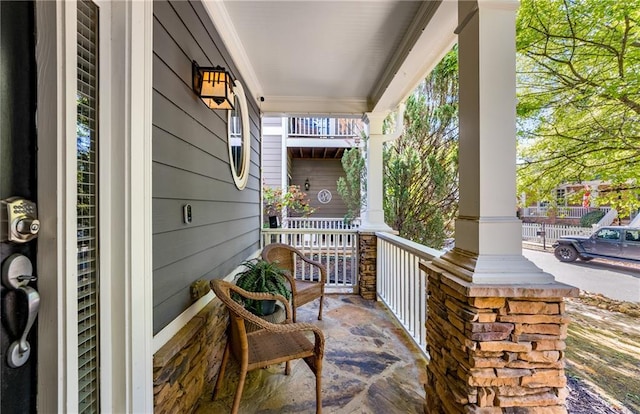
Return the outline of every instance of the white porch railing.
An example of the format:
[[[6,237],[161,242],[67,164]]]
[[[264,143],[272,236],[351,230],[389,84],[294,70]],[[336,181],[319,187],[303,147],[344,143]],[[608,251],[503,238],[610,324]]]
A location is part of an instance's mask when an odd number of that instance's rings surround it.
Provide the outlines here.
[[[569,206],[560,206],[552,208],[556,210],[556,217],[561,218],[580,218],[589,212],[598,209],[607,213],[612,208],[608,207],[599,207],[595,208],[591,207]],[[551,207],[532,206],[523,208],[523,217],[548,217],[548,212]]]
[[[375,233],[378,238],[377,245],[377,295],[391,311],[423,353],[426,355],[426,334],[427,300],[427,275],[419,269],[419,260],[431,260],[445,252],[433,249],[387,233]]]
[[[359,227],[360,219],[355,219],[350,221],[346,221],[341,218],[316,218],[312,217],[308,218],[288,217],[283,220],[283,227],[291,229],[328,229],[335,230],[333,229],[343,230],[356,229]]]
[[[298,138],[304,137],[319,138],[353,138],[360,137],[364,127],[362,120],[354,118],[328,118],[306,117],[290,117],[288,120],[288,136]]]
[[[617,210],[613,209],[611,209],[601,218],[596,227],[608,226],[612,224],[617,217],[618,215]]]
[[[272,243],[283,243],[295,247],[308,257],[325,265],[327,269],[327,275],[326,292],[333,293],[356,293],[358,286],[358,233],[354,230],[325,230],[303,229],[262,229],[262,246]],[[300,261],[297,265],[301,279],[311,280],[319,276],[313,273],[309,266]]]
[[[563,236],[577,235],[582,236],[589,236],[593,231],[593,227],[565,226],[567,225],[554,225],[534,223],[523,223],[522,228],[522,236],[523,240],[541,244],[550,245]]]

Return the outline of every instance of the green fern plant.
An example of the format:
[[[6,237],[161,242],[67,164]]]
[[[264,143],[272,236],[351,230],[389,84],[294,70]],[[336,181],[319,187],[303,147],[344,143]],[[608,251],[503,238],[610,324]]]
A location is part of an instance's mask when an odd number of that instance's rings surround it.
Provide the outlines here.
[[[291,294],[287,281],[285,277],[286,271],[275,264],[261,259],[254,259],[243,263],[245,269],[236,275],[236,285],[246,291],[255,292],[279,294],[290,300]],[[233,294],[233,299],[244,305],[247,310],[259,316],[263,316],[262,301],[244,298],[237,294]]]

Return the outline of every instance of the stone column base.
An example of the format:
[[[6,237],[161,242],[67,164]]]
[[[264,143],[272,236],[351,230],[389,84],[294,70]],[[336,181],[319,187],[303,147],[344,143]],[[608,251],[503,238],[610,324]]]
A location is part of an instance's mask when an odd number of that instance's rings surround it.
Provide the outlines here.
[[[431,360],[427,368],[426,401],[425,412],[430,414],[477,413],[566,413],[565,402],[566,395],[565,358],[564,352],[569,320],[565,313],[564,297],[578,296],[578,289],[561,283],[533,285],[486,285],[466,282],[431,263],[422,263],[420,268],[428,273],[428,288],[427,347]]]
[[[359,292],[361,297],[370,300],[376,300],[377,298],[376,283],[377,273],[377,236],[373,233],[360,233],[358,238],[359,242]]]
[[[212,387],[217,376],[227,338],[226,331],[228,324],[228,313],[225,307],[219,299],[214,299],[205,307],[159,350],[153,355],[154,405],[154,413],[158,414],[171,413],[192,413],[195,409],[201,396],[206,388]]]

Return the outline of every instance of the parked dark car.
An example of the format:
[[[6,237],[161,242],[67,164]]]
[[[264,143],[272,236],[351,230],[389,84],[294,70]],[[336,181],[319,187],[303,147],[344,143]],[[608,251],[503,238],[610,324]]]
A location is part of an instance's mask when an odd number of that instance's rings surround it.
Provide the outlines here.
[[[586,261],[595,258],[601,258],[636,262],[640,263],[640,228],[613,226],[611,227],[603,227],[594,232],[591,236],[587,237],[581,236],[566,236],[561,238],[553,244],[555,257],[563,262],[572,262],[579,258]]]

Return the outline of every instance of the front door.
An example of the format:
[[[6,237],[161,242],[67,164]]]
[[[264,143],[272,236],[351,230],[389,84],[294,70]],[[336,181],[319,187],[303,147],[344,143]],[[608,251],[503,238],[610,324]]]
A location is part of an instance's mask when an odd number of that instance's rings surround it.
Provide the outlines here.
[[[41,219],[40,240],[11,241],[1,233],[1,257],[4,274],[18,253],[29,259],[39,280],[28,281],[28,287],[11,287],[3,273],[0,363],[1,382],[0,409],[2,413],[20,413],[43,412],[65,411],[91,413],[100,411],[100,343],[99,242],[100,232],[98,202],[99,198],[100,82],[100,8],[91,0],[65,3],[1,2],[2,79],[0,183],[0,199],[6,201],[13,196],[35,202]],[[28,324],[28,298],[32,299],[32,311],[37,308],[39,289],[42,296],[43,309],[23,341],[23,333]],[[68,133],[60,133],[58,128],[48,128],[57,118],[65,122]],[[65,117],[59,117],[59,97],[66,97],[68,105]],[[63,23],[63,38],[43,33]],[[2,204],[0,213],[7,223],[7,204]],[[52,63],[52,59],[61,56],[67,64]],[[5,233],[13,225],[10,221],[0,230]],[[66,18],[60,21],[57,10],[63,10]],[[25,342],[29,348],[28,354],[20,350]],[[38,262],[56,265],[35,266]],[[56,50],[64,50],[66,55],[57,54]]]
[[[0,1],[1,31],[0,38],[2,54],[0,78],[0,199],[5,200],[11,197],[19,197],[37,202],[36,163],[36,129],[35,124],[36,94],[34,3],[18,1],[12,2]],[[27,298],[24,292],[7,286],[4,282],[0,288],[1,295],[0,364],[1,387],[0,394],[0,410],[3,414],[36,412],[37,354],[37,325],[31,328],[26,340],[30,347],[29,358],[20,366],[10,366],[10,350],[13,343],[21,338],[27,321]],[[37,275],[36,263],[37,243],[35,239],[23,243],[9,242],[5,233],[0,238],[0,260],[5,268],[8,264],[10,255],[21,254],[30,260],[34,268],[33,274]],[[29,281],[29,287],[37,289],[37,281]],[[6,215],[6,205],[2,205],[3,210],[0,214]],[[6,224],[2,231],[7,233]]]
[[[0,259],[3,264],[17,252],[31,261],[37,281],[28,280],[28,289],[1,288],[0,350],[0,409],[1,413],[66,412],[153,412],[151,342],[152,337],[151,182],[151,103],[153,2],[112,2],[105,0],[51,1],[1,1],[0,144],[0,200],[18,196],[36,203],[40,225],[37,238],[20,244],[0,238]],[[31,353],[20,367],[12,367],[7,356],[14,342],[21,337],[26,321],[27,289],[38,290],[41,297],[38,318],[23,342],[29,342]]]

